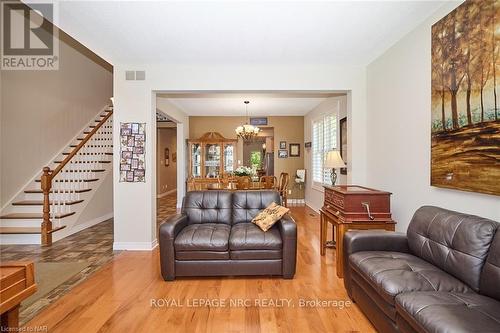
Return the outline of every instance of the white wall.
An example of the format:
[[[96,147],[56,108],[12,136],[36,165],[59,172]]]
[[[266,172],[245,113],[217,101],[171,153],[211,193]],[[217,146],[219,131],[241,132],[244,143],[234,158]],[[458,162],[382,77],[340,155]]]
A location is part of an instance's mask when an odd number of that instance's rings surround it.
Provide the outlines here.
[[[500,197],[438,188],[430,186],[431,106],[431,25],[456,7],[459,3],[448,3],[411,33],[406,36],[367,67],[368,143],[367,149],[368,157],[367,179],[370,186],[392,192],[392,210],[394,218],[398,223],[397,230],[405,231],[413,213],[421,205],[430,204],[494,219],[500,222]]]
[[[304,142],[312,142],[312,123],[316,118],[329,113],[336,113],[337,115],[337,143],[340,148],[340,120],[348,115],[347,105],[348,103],[348,95],[345,96],[328,98],[307,114],[304,118]],[[323,189],[320,190],[312,186],[312,148],[307,148],[304,155],[306,174],[305,201],[307,205],[317,211],[323,206],[324,198],[324,193]],[[337,184],[345,184],[350,183],[351,169],[352,164],[350,157],[352,153],[349,137],[348,138],[348,175],[342,175],[338,169],[337,172],[338,177]],[[349,125],[349,116],[348,118],[348,134],[350,137],[351,131]],[[337,114],[337,109],[336,103],[340,104]]]
[[[112,94],[112,66],[97,56],[63,32],[59,30],[60,58],[59,69],[54,71],[2,71],[1,78],[0,147],[1,151],[0,166],[0,207],[4,207],[27,183],[32,177],[39,173],[81,128],[94,118],[97,113],[107,105]]]
[[[94,192],[90,198],[89,202],[85,206],[78,218],[73,227],[78,230],[88,227],[91,225],[107,220],[113,216],[113,177],[112,172],[105,172],[104,179],[97,188],[93,185],[92,192]]]
[[[119,130],[120,122],[146,122],[147,137],[146,142],[146,183],[120,183],[118,172],[114,173],[115,248],[128,249],[149,249],[156,244],[155,196],[156,192],[154,179],[155,169],[154,155],[156,136],[154,132],[156,101],[154,91],[216,91],[293,90],[343,90],[352,92],[351,103],[346,107],[352,110],[350,132],[355,133],[350,140],[352,147],[352,182],[364,184],[366,179],[366,82],[365,69],[358,67],[302,66],[223,66],[181,66],[128,64],[114,64],[114,95],[115,99],[114,162],[115,170],[119,170]],[[125,81],[125,70],[146,70],[146,81]]]

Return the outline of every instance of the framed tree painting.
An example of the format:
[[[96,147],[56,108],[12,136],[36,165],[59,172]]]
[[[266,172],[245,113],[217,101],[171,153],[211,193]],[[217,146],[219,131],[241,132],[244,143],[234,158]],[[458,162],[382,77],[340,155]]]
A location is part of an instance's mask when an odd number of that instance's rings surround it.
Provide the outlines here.
[[[431,185],[446,188],[500,195],[500,129],[499,98],[497,89],[500,66],[499,42],[500,20],[500,0],[484,1],[474,1],[468,0],[432,26],[432,83],[431,110],[432,117],[431,132]]]

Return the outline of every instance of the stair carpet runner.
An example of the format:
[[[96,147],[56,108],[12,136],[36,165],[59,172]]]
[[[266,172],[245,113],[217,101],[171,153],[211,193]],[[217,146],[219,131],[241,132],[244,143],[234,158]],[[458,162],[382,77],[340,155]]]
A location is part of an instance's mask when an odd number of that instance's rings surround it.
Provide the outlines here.
[[[99,174],[106,170],[105,166],[112,163],[112,152],[113,148],[112,137],[113,120],[111,115],[103,124],[53,179],[50,194],[50,216],[54,230],[65,228],[61,220],[76,213],[76,205],[84,201],[79,197],[83,193],[91,191],[91,184],[99,180]],[[36,196],[37,200],[24,200],[13,202],[11,206],[22,207],[35,206],[27,213],[25,207],[18,213],[14,209],[12,213],[0,216],[0,220],[19,220],[42,219],[43,197],[39,179],[35,180],[38,188],[24,190],[25,196]],[[96,126],[113,108],[109,108],[89,126],[90,130],[85,130],[83,135],[78,137],[75,144],[70,144],[68,152],[63,153],[61,158],[55,160],[51,170],[55,169],[70,153]],[[8,227],[0,226],[0,234],[20,234],[41,233],[41,222],[39,227],[23,227],[20,222],[18,227]]]

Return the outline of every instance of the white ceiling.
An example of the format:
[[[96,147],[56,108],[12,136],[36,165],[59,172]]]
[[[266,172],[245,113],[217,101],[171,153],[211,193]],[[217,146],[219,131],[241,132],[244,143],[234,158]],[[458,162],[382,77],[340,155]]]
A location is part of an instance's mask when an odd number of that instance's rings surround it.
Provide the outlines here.
[[[190,116],[240,116],[245,115],[245,109],[244,98],[232,97],[234,98],[183,98],[169,99],[169,101]],[[248,99],[250,103],[248,106],[249,116],[301,116],[306,114],[322,102],[325,98],[275,98],[261,97]]]
[[[443,1],[350,1],[314,2],[222,1],[184,2],[162,1],[57,1],[59,5],[59,26],[82,43],[113,64],[169,63],[174,64],[265,64],[366,65],[390,46],[420,23],[441,5]]]

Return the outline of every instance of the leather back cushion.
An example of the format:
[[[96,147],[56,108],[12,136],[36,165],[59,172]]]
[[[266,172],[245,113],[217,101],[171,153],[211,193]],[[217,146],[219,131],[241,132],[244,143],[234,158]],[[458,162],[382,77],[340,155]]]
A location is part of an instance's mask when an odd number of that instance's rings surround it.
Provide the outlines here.
[[[218,223],[231,224],[232,193],[225,191],[193,191],[187,193],[183,201],[182,213],[187,214],[189,224],[198,223]]]
[[[238,223],[249,222],[262,210],[274,202],[281,205],[281,200],[278,192],[274,191],[237,191],[233,193],[233,210],[232,215],[234,224]]]
[[[480,288],[480,293],[489,296],[498,300],[500,300],[500,227],[497,231],[492,244],[490,248],[490,251],[485,264],[481,275]]]
[[[478,292],[481,272],[498,225],[493,221],[476,216],[464,214],[432,206],[423,206],[416,211],[409,226],[407,234],[410,251],[415,255],[435,265],[466,283]]]

